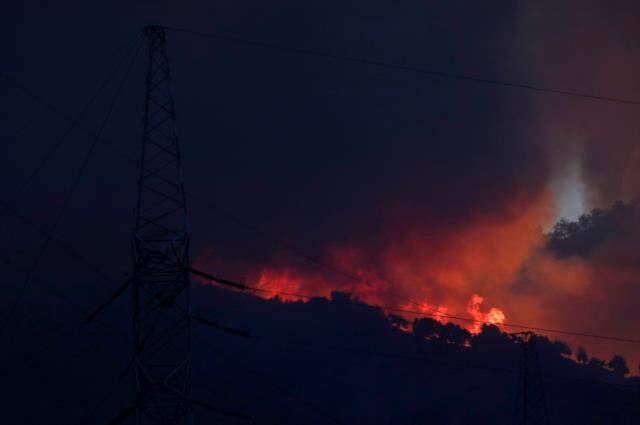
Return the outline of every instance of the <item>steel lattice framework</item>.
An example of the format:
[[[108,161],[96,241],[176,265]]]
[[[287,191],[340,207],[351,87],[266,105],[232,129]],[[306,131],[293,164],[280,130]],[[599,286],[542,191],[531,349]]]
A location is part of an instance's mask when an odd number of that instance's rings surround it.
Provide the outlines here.
[[[174,100],[170,89],[171,77],[166,49],[166,35],[163,27],[149,26],[144,29],[148,48],[148,63],[146,79],[146,91],[136,220],[133,238],[134,248],[134,267],[132,282],[134,297],[134,333],[135,347],[134,360],[137,390],[136,424],[187,424],[191,415],[190,389],[191,383],[191,332],[189,258],[189,234],[186,217],[186,206],[179,141],[175,128],[175,113]]]
[[[517,403],[516,423],[522,425],[549,425],[549,418],[546,401],[543,382],[540,368],[537,348],[536,343],[536,335],[532,332],[522,332],[513,334],[515,340],[520,346],[519,362],[516,393]]]

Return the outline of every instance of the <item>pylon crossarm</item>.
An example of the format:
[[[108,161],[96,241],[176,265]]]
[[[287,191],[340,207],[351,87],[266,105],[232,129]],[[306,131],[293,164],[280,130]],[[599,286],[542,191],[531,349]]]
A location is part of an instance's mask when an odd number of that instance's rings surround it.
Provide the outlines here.
[[[207,279],[223,285],[232,287],[236,289],[242,290],[246,290],[249,288],[245,284],[239,283],[226,279],[214,276],[208,273],[201,271],[190,266],[182,266],[185,270],[197,276],[203,277]]]

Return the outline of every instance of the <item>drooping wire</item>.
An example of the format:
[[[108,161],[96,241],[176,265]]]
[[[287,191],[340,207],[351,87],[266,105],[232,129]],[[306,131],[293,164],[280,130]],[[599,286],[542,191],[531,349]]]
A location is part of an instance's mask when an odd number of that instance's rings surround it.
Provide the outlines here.
[[[456,365],[440,362],[432,364],[432,366],[457,368],[461,367],[481,370],[498,373],[512,373],[512,369],[500,368],[496,368],[491,366],[466,363],[460,363],[460,365]],[[406,360],[413,359],[419,359],[419,357],[393,353],[385,353],[377,351],[352,349],[345,348],[345,352],[350,352],[357,355],[378,356],[394,358],[401,358]],[[550,375],[549,378],[571,382],[602,385],[611,385],[618,386],[622,388],[635,389],[636,387],[631,385],[617,384],[586,379],[578,379],[554,375]],[[323,409],[305,399],[304,403],[309,409],[313,410],[317,413]],[[250,368],[250,372],[257,375],[268,376],[254,368]],[[88,418],[94,418],[97,409],[90,409]],[[283,387],[273,385],[268,382],[266,384],[281,391]],[[241,367],[247,367],[228,357],[226,359],[237,364]],[[302,294],[286,293],[286,295],[302,297]],[[65,301],[71,301],[71,297],[62,297]],[[309,351],[307,348],[297,346],[304,351]],[[52,293],[54,296],[61,297],[58,293]],[[49,348],[52,344],[48,344],[45,348]],[[314,349],[310,352],[318,353]],[[39,350],[38,353],[44,352],[44,350]],[[376,308],[371,306],[366,306],[370,308]],[[299,394],[296,398],[301,398]],[[112,396],[114,392],[110,392]]]
[[[470,82],[488,85],[506,87],[550,94],[574,97],[639,106],[640,100],[610,96],[605,96],[579,91],[559,89],[536,84],[530,84],[478,77],[468,74],[451,73],[437,70],[393,63],[362,57],[350,56],[291,46],[217,33],[210,33],[183,28],[163,27],[168,30],[185,33],[211,39],[241,44],[298,55],[321,58],[370,66],[425,75],[438,78]]]
[[[386,289],[377,286],[348,272],[335,268],[312,256],[306,254],[300,250],[276,239],[272,237],[253,226],[243,223],[214,205],[199,197],[185,190],[185,196],[195,199],[205,204],[220,215],[256,234],[266,239],[277,246],[291,252],[320,267],[358,283],[361,283],[371,287],[375,290],[382,292],[401,301],[419,306],[419,304],[413,301]],[[134,165],[139,166],[138,161],[122,151],[113,143],[104,139],[101,135],[77,123],[77,127],[95,139],[93,140],[102,144],[123,158],[125,158]],[[35,95],[32,97],[45,105],[50,110],[65,120],[69,121],[69,117],[54,106]],[[25,92],[32,93],[32,91],[25,87]],[[390,284],[387,280],[383,282]]]
[[[114,63],[119,64],[118,68],[123,65],[126,58],[135,47],[135,43],[130,43],[128,42],[108,54],[104,60],[100,60],[99,66],[96,68],[100,70],[105,69],[110,70],[107,76],[105,76],[109,81],[100,82],[101,87],[106,87],[113,77],[115,77],[116,71],[111,71],[111,64]],[[29,117],[20,122],[17,129],[13,128],[7,137],[15,139],[21,137],[24,131],[33,125],[33,114],[29,114]],[[26,86],[18,87],[12,84],[13,87],[26,94],[32,101],[36,101],[32,98],[33,92],[25,92]],[[0,78],[5,79],[12,78],[0,71]],[[77,116],[76,114],[74,121],[80,122],[82,111]],[[96,92],[94,101],[90,101],[87,103],[93,103],[100,94]],[[95,72],[95,70],[90,70],[92,76]],[[44,106],[39,102],[35,102],[42,106]],[[103,92],[100,88],[98,92]],[[87,74],[86,72],[82,74]]]
[[[374,285],[367,281],[340,269],[332,266],[317,258],[304,253],[298,249],[275,238],[261,230],[234,217],[213,204],[200,197],[187,192],[187,196],[199,201],[214,212],[241,227],[261,237],[279,247],[299,256],[320,267],[346,277],[356,282],[361,283],[381,292],[390,293],[390,291]],[[500,326],[573,336],[629,343],[640,344],[640,340],[636,339],[553,328],[549,328],[512,323],[504,323]],[[411,314],[427,317],[444,318],[482,324],[495,325],[494,322],[457,316],[438,312],[426,312],[415,310],[381,306],[362,305],[372,308],[379,308],[386,311]],[[319,295],[301,294],[291,292],[271,290],[248,285],[244,286],[253,291],[307,299],[320,297]],[[392,293],[395,297],[420,308],[420,303]],[[375,280],[394,286],[393,282],[379,278]]]
[[[536,328],[521,326],[529,329],[543,329],[541,328]],[[464,320],[471,320],[469,319],[463,318],[459,318],[457,319]],[[580,336],[588,336],[590,335],[584,334],[580,334]],[[553,330],[544,330],[547,331],[553,332]],[[98,137],[97,139],[93,142],[99,141]],[[635,341],[626,341],[629,342],[637,342]],[[411,312],[413,313],[419,313],[421,312]],[[92,150],[94,146],[95,145],[92,145]],[[100,134],[102,130],[101,128],[101,131],[98,133]],[[410,312],[412,311],[404,311],[406,312]],[[620,340],[625,340],[623,339],[617,339]],[[309,257],[312,258],[314,257]]]
[[[344,277],[369,286],[378,291],[384,292],[393,297],[417,306],[421,304],[384,289],[372,284],[366,280],[326,263],[318,258],[308,254],[301,250],[272,236],[259,228],[236,217],[204,198],[185,190],[185,195],[205,206],[217,215],[265,240],[306,260],[310,263]],[[517,324],[504,324],[516,328],[584,337],[601,339],[638,344],[640,340],[606,335],[599,335],[586,332],[579,332]],[[131,165],[138,166],[138,161],[130,155],[118,148],[116,144],[104,138],[99,134],[78,122],[77,128],[116,154]],[[47,108],[63,119],[71,121],[70,117],[51,104],[34,95]],[[408,310],[405,313],[418,314],[433,317],[446,317],[444,313],[427,313],[418,311]],[[311,295],[280,292],[280,294],[307,298],[315,297]],[[454,316],[448,318],[466,321],[484,322],[473,319]],[[251,289],[266,292],[271,292],[262,288],[248,287]],[[378,278],[375,280],[392,285],[390,281]],[[391,311],[391,307],[378,307]],[[33,93],[30,89],[25,87],[26,91]],[[401,309],[394,308],[393,310],[400,312]]]
[[[223,210],[215,204],[186,190],[185,195],[197,201],[219,216],[265,240],[302,258],[320,267],[361,283],[366,284],[377,290],[381,289],[367,281],[330,265],[315,257],[274,237],[253,225],[246,222]],[[545,328],[520,324],[504,324],[504,326],[553,333],[600,339],[608,339],[614,341],[638,344],[640,340],[604,335],[599,335],[586,332],[578,332],[559,329]],[[137,166],[137,161],[132,157],[116,147],[114,143],[105,139],[92,130],[81,125],[77,126],[81,130],[92,137],[113,152],[121,159],[132,165]],[[463,321],[489,324],[493,323],[435,312],[431,313],[411,310],[402,311],[402,309],[379,306],[377,307],[389,311],[402,312],[430,317],[443,317]],[[287,296],[293,296],[301,298],[313,298],[313,295],[273,291],[263,288],[249,287],[249,289],[256,291],[276,293]],[[58,115],[67,120],[66,115],[50,104],[46,105]],[[71,255],[78,259],[77,251],[71,250],[69,245],[63,243],[66,251]],[[46,234],[43,229],[36,226],[40,233]],[[416,301],[406,300],[415,305],[419,305]],[[27,222],[32,228],[36,223]],[[20,217],[26,222],[26,217]]]
[[[65,115],[65,119],[70,123],[62,134],[54,142],[47,150],[44,155],[27,177],[17,188],[10,201],[0,201],[0,207],[4,209],[17,203],[23,195],[28,186],[33,182],[38,175],[59,149],[68,137],[79,124],[89,110],[116,75],[136,47],[137,41],[131,47],[118,61],[115,66],[105,77],[94,94],[75,117]],[[13,86],[17,88],[37,103],[54,112],[59,113],[47,102],[29,88],[4,72],[0,71],[0,78],[4,79]]]
[[[79,185],[80,181],[88,166],[89,162],[98,142],[94,140],[84,157],[80,167],[73,179],[71,187],[64,200],[63,204],[58,213],[53,223],[48,231],[48,235],[45,239],[33,262],[31,267],[10,307],[4,322],[0,328],[0,335],[5,331],[13,319],[27,287],[35,274],[40,263],[46,252],[53,235],[56,231],[61,222],[65,212],[71,201],[73,196]],[[107,125],[114,110],[123,88],[127,81],[134,64],[142,47],[142,41],[140,41],[130,60],[129,65],[120,83],[112,100],[106,115],[98,131],[98,135],[101,136]]]
[[[539,86],[512,83],[503,81],[482,79],[464,75],[450,74],[419,68],[393,64],[360,58],[322,53],[306,49],[296,48],[217,34],[205,33],[178,28],[166,27],[170,30],[184,32],[207,37],[282,50],[295,53],[378,66],[388,68],[421,73],[435,76],[525,89],[585,98],[638,105],[639,101],[612,97],[593,95],[586,93],[560,90]],[[298,249],[271,236],[254,226],[241,221],[213,204],[189,192],[184,194],[202,202],[220,216],[284,249],[297,255],[313,264],[358,283],[362,283],[388,295],[419,307],[419,303],[372,284],[368,281],[345,271],[332,266]],[[623,342],[640,343],[640,340],[564,330],[513,324],[505,324],[508,326],[539,331],[592,338],[613,340]],[[86,128],[75,123],[74,125],[91,135],[113,151],[135,163],[135,159],[115,147],[113,143],[107,141]],[[30,90],[18,83],[21,88],[35,100],[43,104],[57,115],[67,120],[72,120],[50,104],[44,101]],[[451,319],[475,321],[472,319],[450,316]],[[14,83],[18,82],[0,73],[6,79]],[[435,313],[431,316],[447,317],[441,313]],[[391,284],[388,280],[378,279],[378,281]],[[418,314],[414,311],[404,311],[407,313]]]
[[[239,362],[237,359],[220,353],[219,347],[215,347],[210,341],[195,334],[193,338],[206,345],[207,345],[215,350],[211,350],[228,362],[237,364],[238,366],[256,376],[260,376],[267,379],[263,382],[268,386],[277,391],[277,393],[288,392],[285,386],[276,383],[281,380],[268,375],[268,374],[251,366]],[[295,398],[313,412],[322,416],[330,423],[345,425],[344,421],[316,404],[300,394],[296,392],[290,392],[289,398]]]
[[[550,328],[539,327],[513,323],[498,323],[490,321],[470,318],[439,312],[429,312],[367,304],[363,303],[355,303],[355,305],[371,309],[379,309],[386,312],[400,313],[404,313],[420,317],[429,317],[455,320],[486,325],[493,325],[499,327],[507,327],[542,332],[597,339],[636,344],[640,344],[640,339],[628,338],[606,335],[581,332]],[[280,295],[305,299],[320,298],[323,296],[317,295],[300,294],[291,292],[273,290],[251,286],[246,288],[256,292],[270,293],[276,295]]]
[[[184,191],[186,196],[199,202],[210,209],[218,215],[254,234],[261,237],[275,246],[285,250],[294,254],[314,265],[332,273],[357,283],[363,284],[379,292],[403,302],[411,304],[419,307],[420,303],[389,290],[376,285],[367,280],[347,271],[333,266],[311,255],[307,254],[301,250],[270,235],[258,228],[241,220],[238,219],[220,208],[215,204],[210,202],[203,198],[188,191]],[[387,279],[375,278],[378,282],[387,284],[392,287],[397,285]]]
[[[49,357],[42,357],[45,353],[58,345],[59,340],[75,333],[80,327],[74,326],[68,329],[62,328],[55,330],[56,335],[50,339],[47,343],[27,354],[21,356],[16,360],[34,367],[41,367],[45,373],[49,368],[41,363],[42,358],[46,359]],[[104,405],[116,395],[116,391],[126,376],[122,372],[118,377],[111,391],[105,392],[96,400],[95,404],[88,406],[83,420],[78,425],[83,425],[94,423],[95,416]],[[43,291],[54,297],[69,303],[72,309],[83,316],[86,314],[84,307],[80,305],[68,294],[51,289],[51,285],[35,276],[34,282],[39,283]],[[19,264],[0,251],[0,261],[14,270],[20,273],[24,273],[28,271],[28,267]],[[129,335],[124,329],[116,328],[123,336]],[[121,366],[120,370],[125,370],[126,363]],[[7,373],[3,371],[0,376],[5,376]],[[94,343],[93,353],[97,351]],[[102,270],[96,269],[102,274]]]
[[[362,349],[347,347],[328,347],[324,346],[295,344],[291,342],[287,342],[286,346],[274,346],[273,340],[265,338],[253,338],[247,341],[257,343],[261,341],[266,342],[268,346],[284,353],[289,353],[297,357],[302,353],[326,355],[337,351],[360,357],[378,357],[411,361],[425,361],[424,357],[415,355],[385,352],[373,349]],[[430,357],[429,362],[421,363],[426,367],[438,369],[442,368],[460,371],[462,369],[483,371],[493,374],[511,375],[515,372],[513,368],[493,366],[476,362],[445,360],[440,360]],[[225,359],[228,363],[232,363],[254,375],[269,378],[263,383],[281,393],[286,393],[286,387],[274,383],[282,380],[248,365],[229,355],[221,353],[220,349],[207,339],[196,335],[193,337],[203,344],[215,349],[211,352]],[[637,391],[639,386],[631,384],[602,381],[587,378],[571,377],[554,374],[545,374],[545,380],[561,381],[567,383],[586,384],[604,387],[614,387],[631,391]],[[305,399],[297,392],[293,397],[297,398],[311,410],[324,415],[328,413],[309,400]],[[341,419],[332,414],[327,417],[331,422],[342,423]],[[322,347],[319,351],[318,347]]]
[[[299,249],[279,240],[260,229],[243,221],[223,210],[215,204],[186,190],[185,195],[197,201],[221,217],[277,246],[290,252],[320,267],[361,283],[366,284],[377,290],[382,289],[365,280],[327,264],[321,260],[304,252]],[[638,344],[640,340],[605,335],[601,335],[584,332],[569,331],[560,329],[545,328],[520,324],[504,324],[504,326],[560,334],[601,339]],[[78,128],[85,132],[131,165],[137,166],[137,161],[129,155],[116,147],[114,143],[103,138],[95,132],[79,124]],[[389,311],[402,312],[429,317],[441,317],[470,322],[494,324],[490,322],[439,313],[432,313],[380,306],[370,306],[374,308],[379,308]],[[302,298],[312,298],[316,295],[300,294],[277,291],[254,287],[248,287],[252,290]],[[48,103],[49,108],[66,120],[66,115]],[[68,244],[64,244],[68,253],[78,259],[77,251],[71,250]],[[419,303],[409,300],[405,300],[415,305],[419,305]],[[27,222],[32,228],[36,223]],[[37,228],[42,234],[43,228]],[[25,216],[19,216],[25,221]]]
[[[0,201],[0,213],[5,214],[9,213],[15,216],[32,227],[46,239],[49,234],[31,220],[17,211],[16,207],[26,190],[65,142],[67,138],[80,124],[83,118],[92,106],[115,77],[130,55],[135,51],[137,39],[122,55],[118,55],[115,65],[102,80],[97,90],[75,117],[70,115],[63,114],[31,89],[4,72],[0,71],[0,77],[34,101],[48,110],[64,118],[68,125],[64,132],[49,146],[44,155],[29,174],[25,180],[17,186],[12,196]],[[66,247],[67,252],[74,258],[81,260],[77,253]],[[111,57],[124,49],[122,47],[110,55],[109,62],[111,62]],[[27,120],[26,124],[30,124],[32,120]],[[6,227],[1,232],[6,234]]]

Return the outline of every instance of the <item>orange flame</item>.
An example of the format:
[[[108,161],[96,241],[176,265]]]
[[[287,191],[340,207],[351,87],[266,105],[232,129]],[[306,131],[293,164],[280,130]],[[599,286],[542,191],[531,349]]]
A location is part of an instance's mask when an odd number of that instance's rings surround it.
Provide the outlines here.
[[[273,298],[278,297],[284,301],[290,302],[302,300],[300,296],[295,295],[300,291],[301,284],[300,281],[292,277],[290,271],[286,269],[282,270],[263,270],[255,286],[265,291],[260,294],[268,298]]]
[[[472,323],[466,328],[472,333],[475,334],[479,334],[484,324],[500,325],[504,323],[506,319],[504,312],[500,309],[492,307],[487,314],[480,311],[481,304],[484,302],[484,298],[476,294],[474,294],[468,304],[467,311],[471,317],[476,321]]]
[[[451,320],[448,316],[454,314],[450,307],[443,305],[432,305],[425,301],[420,303],[417,307],[414,303],[409,302],[402,306],[402,310],[413,311],[417,311],[431,317],[432,319],[437,321],[442,324],[446,323]]]
[[[224,263],[209,252],[202,253],[196,261],[202,270],[224,270],[223,274],[241,279],[263,290],[258,295],[265,298],[279,297],[284,302],[304,301],[303,295],[330,298],[333,291],[349,293],[355,298],[370,305],[389,308],[411,322],[420,315],[396,310],[418,311],[442,323],[457,322],[474,334],[480,332],[484,323],[503,326],[508,320],[538,327],[559,327],[569,329],[592,328],[604,333],[636,332],[635,323],[624,318],[634,312],[631,300],[636,299],[639,272],[631,243],[635,243],[633,238],[603,245],[588,259],[580,257],[558,257],[545,248],[547,240],[541,226],[553,201],[543,194],[536,199],[517,199],[507,212],[474,211],[463,221],[449,223],[438,219],[398,220],[366,241],[351,241],[327,246],[321,261],[329,266],[324,269],[294,261],[281,253],[274,253],[272,261],[265,265],[254,265],[243,263]],[[574,345],[585,345],[593,356],[606,357],[614,354],[610,344],[567,337],[566,341]],[[605,302],[619,319],[614,324],[588,312]],[[473,323],[462,323],[448,316],[472,319]],[[640,359],[640,350],[633,350],[632,355]],[[327,268],[345,272],[341,273],[327,272]],[[625,309],[614,310],[621,304]]]
[[[305,301],[309,298],[299,292],[306,279],[289,268],[282,269],[265,269],[261,271],[257,280],[256,286],[262,290],[258,295],[268,299],[278,298],[285,302]],[[503,325],[506,320],[506,314],[500,309],[492,306],[487,313],[481,311],[481,306],[485,300],[481,295],[473,294],[467,305],[467,312],[470,318],[474,321],[466,326],[471,333],[476,334],[480,332],[484,324]],[[417,306],[410,302],[401,306],[400,310],[407,310],[399,313],[411,320],[415,317],[415,311],[422,313],[443,324],[456,320],[451,317],[454,311],[449,305],[436,305],[423,301]],[[370,287],[366,290],[359,289],[355,295],[361,300],[383,308],[388,307],[371,301],[378,301],[377,296],[371,297],[372,293]],[[316,293],[314,296],[329,298],[330,294],[326,293],[327,288],[332,288],[324,281],[321,286],[326,290],[323,294]],[[368,274],[361,272],[361,277]],[[313,276],[306,278],[314,280]]]

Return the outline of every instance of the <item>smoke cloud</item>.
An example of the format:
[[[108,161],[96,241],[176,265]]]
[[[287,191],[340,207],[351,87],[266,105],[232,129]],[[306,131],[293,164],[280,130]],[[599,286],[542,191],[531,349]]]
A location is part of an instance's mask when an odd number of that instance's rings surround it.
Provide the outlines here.
[[[640,294],[640,275],[635,259],[640,225],[633,210],[640,189],[637,109],[628,105],[436,80],[410,90],[393,76],[377,74],[374,69],[344,72],[358,103],[343,93],[340,103],[328,100],[317,117],[325,117],[322,132],[344,156],[340,161],[323,151],[307,163],[309,176],[297,182],[294,213],[283,212],[274,228],[304,229],[305,237],[313,236],[322,261],[367,283],[361,283],[313,265],[288,253],[274,252],[268,260],[242,262],[205,252],[197,261],[205,269],[214,264],[266,290],[330,297],[331,291],[345,291],[370,304],[463,316],[473,319],[632,337],[638,330],[638,314],[633,302]],[[617,2],[610,8],[593,1],[562,5],[550,2],[521,2],[516,9],[504,7],[498,21],[470,19],[485,6],[465,4],[465,9],[427,10],[430,6],[414,5],[416,13],[443,18],[461,12],[441,37],[451,53],[447,71],[462,72],[472,68],[475,73],[508,80],[605,95],[640,99],[640,93],[637,19],[640,13],[637,2]],[[592,354],[608,358],[618,351],[629,356],[632,364],[640,362],[640,351],[632,346],[565,337],[572,345],[585,345]],[[367,21],[347,26],[340,17],[325,17],[327,26],[342,28],[343,35],[366,33]],[[382,52],[387,44],[419,50],[416,43],[390,33],[384,41],[370,40]],[[312,23],[305,39],[308,46],[327,35]],[[566,221],[552,226],[566,214],[573,220],[594,208],[603,209],[570,225]],[[368,141],[366,151],[348,149],[352,136]],[[452,29],[462,23],[475,38],[463,38]],[[429,44],[434,62],[441,63],[443,50]],[[330,230],[327,217],[339,217],[340,224]],[[354,108],[365,108],[366,114],[354,114]],[[327,89],[312,82],[311,90]],[[285,300],[298,299],[293,295],[280,295]],[[369,129],[355,136],[354,128]]]

